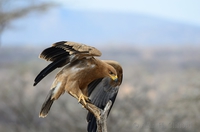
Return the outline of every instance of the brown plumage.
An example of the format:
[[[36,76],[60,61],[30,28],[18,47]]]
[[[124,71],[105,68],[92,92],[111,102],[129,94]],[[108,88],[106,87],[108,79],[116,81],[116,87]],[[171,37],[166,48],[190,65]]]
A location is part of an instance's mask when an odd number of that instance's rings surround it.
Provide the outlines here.
[[[118,89],[122,81],[122,69],[118,62],[112,61],[103,61],[93,57],[96,56],[101,56],[101,52],[95,48],[90,46],[73,42],[66,41],[62,41],[54,44],[50,47],[46,49],[40,54],[40,58],[44,59],[48,61],[53,61],[48,66],[41,71],[35,79],[34,86],[38,83],[48,74],[55,69],[59,67],[64,67],[56,76],[54,81],[51,87],[51,89],[45,101],[42,106],[41,111],[39,115],[41,117],[46,117],[54,101],[58,99],[63,93],[67,92],[78,100],[85,108],[89,108],[94,109],[94,105],[100,108],[104,108],[107,102],[112,99],[113,104],[118,91]],[[88,131],[91,132],[96,131],[95,127],[96,123],[94,119],[94,115],[97,117],[99,113],[89,111],[93,113],[88,113],[87,121],[89,122],[88,127]]]

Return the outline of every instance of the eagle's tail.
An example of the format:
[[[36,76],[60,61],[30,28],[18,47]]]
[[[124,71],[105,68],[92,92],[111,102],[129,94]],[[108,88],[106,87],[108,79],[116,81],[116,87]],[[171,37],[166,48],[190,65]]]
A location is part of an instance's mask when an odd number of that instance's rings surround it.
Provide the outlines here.
[[[44,117],[42,118],[46,117],[55,99],[53,98],[52,97],[54,89],[55,88],[51,89],[49,93],[46,98],[45,102],[43,104],[40,112],[39,117]]]

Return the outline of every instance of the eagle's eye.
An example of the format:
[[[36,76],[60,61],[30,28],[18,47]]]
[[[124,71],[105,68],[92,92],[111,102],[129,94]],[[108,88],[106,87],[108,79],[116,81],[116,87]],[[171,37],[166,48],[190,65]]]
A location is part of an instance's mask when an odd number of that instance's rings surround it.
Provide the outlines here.
[[[113,75],[114,73],[111,71],[109,71],[109,74]]]

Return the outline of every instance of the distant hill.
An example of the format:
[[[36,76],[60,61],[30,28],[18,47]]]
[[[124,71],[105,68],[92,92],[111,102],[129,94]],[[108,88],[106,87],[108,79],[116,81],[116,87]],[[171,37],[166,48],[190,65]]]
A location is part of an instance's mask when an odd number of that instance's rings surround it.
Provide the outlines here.
[[[74,40],[84,40],[87,42],[100,42],[98,43],[107,42],[119,43],[123,42],[138,45],[138,44],[145,45],[155,45],[162,44],[166,45],[170,44],[171,45],[175,44],[182,45],[196,45],[200,44],[200,27],[171,21],[149,16],[141,15],[143,14],[123,13],[100,12],[74,11],[62,11],[63,20],[66,26],[64,27],[67,32],[66,35],[73,38],[77,38]],[[74,32],[68,32],[72,30]]]
[[[5,45],[23,45],[27,44],[32,45],[49,45],[57,41],[66,40],[84,43],[90,45],[96,46],[97,44],[105,46],[111,46],[116,47],[116,43],[121,46],[127,45],[134,46],[142,45],[141,46],[174,45],[180,45],[178,46],[187,45],[194,45],[192,46],[200,45],[200,27],[177,22],[175,22],[151,16],[147,16],[140,14],[129,13],[105,12],[78,11],[62,9],[55,14],[51,14],[46,18],[43,16],[38,19],[33,18],[20,20],[21,27],[26,27],[22,29],[17,31],[11,30],[5,33],[3,37],[3,41]]]

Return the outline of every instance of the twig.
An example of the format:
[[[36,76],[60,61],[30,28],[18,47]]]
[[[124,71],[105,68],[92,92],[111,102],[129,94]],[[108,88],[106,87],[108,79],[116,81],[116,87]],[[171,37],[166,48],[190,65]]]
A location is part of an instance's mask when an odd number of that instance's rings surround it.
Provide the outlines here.
[[[80,102],[83,106],[84,107],[95,116],[95,117],[98,121],[100,118],[101,113],[101,109],[100,109],[94,105],[90,103],[87,103],[86,106],[82,100]]]
[[[108,113],[112,104],[112,102],[113,101],[109,100],[104,109],[105,110],[101,110],[101,112],[100,119],[98,119],[96,120],[97,126],[97,132],[107,132],[107,123],[106,125]]]
[[[97,132],[107,132],[107,123],[106,125],[108,113],[111,107],[112,103],[112,102],[113,101],[109,100],[106,105],[103,111],[102,109],[101,109],[90,103],[86,103],[88,104],[84,106],[89,112],[93,113],[94,117],[95,115],[97,126]],[[84,105],[84,103],[81,99],[80,103],[83,105]]]

